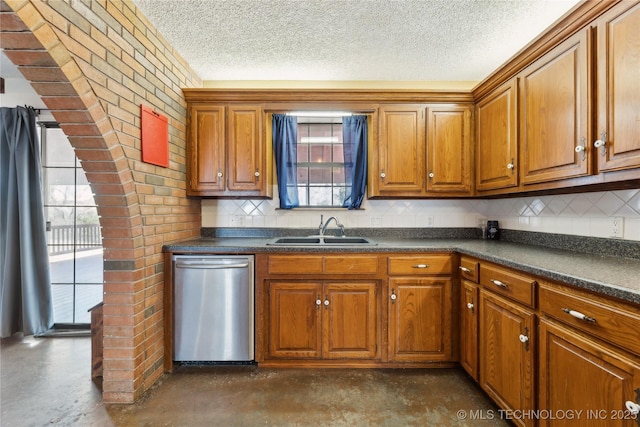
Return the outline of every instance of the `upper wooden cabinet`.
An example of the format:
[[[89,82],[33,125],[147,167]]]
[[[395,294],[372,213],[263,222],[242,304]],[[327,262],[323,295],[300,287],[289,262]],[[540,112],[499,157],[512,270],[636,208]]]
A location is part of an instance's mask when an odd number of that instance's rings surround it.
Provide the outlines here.
[[[187,146],[188,167],[187,172],[187,195],[192,196],[230,196],[271,197],[270,172],[271,151],[263,138],[262,117],[262,108],[258,105],[226,105],[206,103],[196,103],[188,106],[188,130],[189,140]]]
[[[517,160],[518,162],[517,141],[517,81],[515,77],[495,90],[476,105],[476,128],[475,159],[476,187],[477,191],[493,190],[518,186]]]
[[[379,133],[377,143],[377,149],[370,150],[370,169],[369,196],[419,196],[424,192],[425,154],[425,121],[424,117],[425,109],[423,105],[415,104],[401,104],[397,105],[382,105],[379,110]]]
[[[600,171],[612,171],[640,167],[640,4],[635,2],[623,2],[605,14],[597,21],[597,40],[598,58],[597,65],[598,87],[598,118],[595,138],[597,164]]]
[[[427,111],[427,192],[469,193],[471,189],[471,178],[472,174],[471,167],[472,152],[471,135],[471,108],[463,106],[428,106]]]
[[[188,134],[190,138],[187,145],[188,166],[187,171],[187,191],[189,195],[201,195],[209,193],[223,192],[225,188],[224,180],[226,152],[225,133],[225,107],[213,105],[190,106],[189,111],[190,126]]]
[[[373,142],[370,152],[369,196],[398,197],[414,197],[450,195],[465,195],[471,192],[472,156],[471,120],[472,110],[469,106],[450,105],[399,104],[397,105],[380,105],[379,112],[378,140]]]
[[[520,75],[520,108],[521,176],[524,185],[540,183],[589,175],[591,171],[590,162],[591,156],[587,144],[590,139],[589,100],[590,77],[589,62],[589,29],[584,29],[570,37],[548,53],[522,71]],[[575,151],[578,146],[582,147],[582,152]]]

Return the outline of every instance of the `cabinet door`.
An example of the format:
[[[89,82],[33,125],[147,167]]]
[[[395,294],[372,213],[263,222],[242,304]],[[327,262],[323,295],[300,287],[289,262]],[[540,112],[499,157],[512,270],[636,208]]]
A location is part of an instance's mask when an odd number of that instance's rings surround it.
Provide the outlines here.
[[[321,357],[321,323],[322,297],[322,283],[271,282],[269,286],[269,342],[268,355],[273,358],[308,359],[317,359]]]
[[[479,291],[477,285],[463,279],[462,284],[462,294],[460,312],[460,362],[463,367],[471,377],[478,381],[478,316],[479,308],[478,297]]]
[[[262,138],[262,109],[258,106],[230,106],[228,122],[228,190],[233,191],[254,191],[259,192],[264,188],[265,178],[265,155]]]
[[[389,311],[389,359],[395,361],[443,361],[450,360],[452,355],[451,296],[451,280],[447,278],[395,278],[390,280]]]
[[[428,134],[427,141],[427,191],[434,192],[471,192],[471,107],[428,107],[427,112],[428,121],[427,130]]]
[[[357,283],[334,283],[326,284],[323,302],[323,358],[328,359],[343,359],[347,358],[372,359],[377,357],[378,349],[378,307],[375,282],[359,282]]]
[[[596,149],[599,171],[608,171],[640,167],[640,14],[640,4],[633,2],[623,2],[602,17],[598,22],[597,32],[598,36],[598,130],[595,137],[604,142],[604,147]]]
[[[535,409],[534,390],[534,345],[535,341],[533,312],[482,289],[480,295],[480,385],[495,402],[503,409],[529,411]],[[533,419],[513,419],[515,425],[528,426],[535,424]]]
[[[372,167],[378,175],[373,177],[377,180],[379,190],[373,195],[407,195],[411,194],[418,195],[424,191],[425,148],[424,121],[424,107],[420,105],[395,105],[380,107],[378,153],[378,164]]]
[[[521,154],[522,180],[524,184],[538,183],[586,175],[590,173],[589,162],[591,157],[589,148],[579,153],[575,151],[577,146],[586,145],[590,137],[589,130],[588,103],[589,78],[588,55],[589,33],[587,28],[571,37],[523,71],[521,78]]]
[[[582,412],[579,420],[542,418],[539,426],[570,426],[578,424],[582,426],[633,427],[638,425],[634,415],[628,412],[625,405],[626,401],[638,401],[640,390],[640,363],[621,355],[609,347],[587,338],[570,329],[543,318],[540,323],[540,374],[539,409],[550,411],[553,415],[569,410]]]
[[[195,105],[190,107],[189,113],[190,121],[190,137],[187,156],[189,160],[188,179],[188,195],[203,195],[209,192],[223,192],[225,188],[225,107],[213,105]]]
[[[475,154],[476,158],[476,188],[480,191],[490,190],[513,187],[518,184],[518,176],[516,171],[517,153],[517,105],[516,96],[517,88],[516,84],[517,79],[512,79],[478,103],[476,109],[476,119],[477,133]]]

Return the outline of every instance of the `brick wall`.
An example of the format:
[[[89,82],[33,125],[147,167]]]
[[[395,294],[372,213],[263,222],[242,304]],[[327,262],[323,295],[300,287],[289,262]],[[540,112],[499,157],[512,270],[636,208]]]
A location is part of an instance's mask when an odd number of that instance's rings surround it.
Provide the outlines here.
[[[0,0],[0,46],[35,88],[73,145],[94,191],[102,228],[104,252],[104,361],[103,398],[106,403],[131,403],[156,382],[163,372],[163,244],[198,236],[201,222],[199,200],[186,199],[185,163],[186,104],[180,88],[202,86],[201,80],[139,11],[132,0],[60,0],[45,2],[34,0]],[[141,162],[140,104],[152,107],[169,118],[170,167],[164,168]]]

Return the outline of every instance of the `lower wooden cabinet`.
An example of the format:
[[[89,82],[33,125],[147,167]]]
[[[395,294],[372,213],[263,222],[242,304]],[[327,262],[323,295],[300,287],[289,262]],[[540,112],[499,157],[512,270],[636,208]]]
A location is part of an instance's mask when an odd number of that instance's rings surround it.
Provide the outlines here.
[[[410,254],[311,254],[287,253],[256,256],[257,297],[256,330],[256,361],[267,366],[360,366],[375,367],[408,366],[417,367],[430,365],[451,366],[457,361],[457,333],[454,329],[457,305],[452,274],[454,257],[448,253]]]
[[[461,288],[460,323],[460,364],[465,370],[474,380],[479,381],[479,376],[478,332],[479,312],[479,290],[478,285],[463,279]]]
[[[450,278],[421,278],[394,278],[389,281],[390,290],[389,301],[389,361],[449,361],[452,357],[452,303],[452,282]]]
[[[535,409],[535,397],[534,393],[535,379],[534,361],[535,349],[535,315],[533,311],[511,301],[498,296],[484,289],[480,289],[480,370],[479,376],[481,388],[504,410],[531,411]],[[522,426],[534,426],[534,420],[526,417],[513,418],[514,424]]]
[[[567,425],[621,427],[636,427],[638,415],[632,414],[626,407],[626,402],[635,402],[640,396],[640,362],[637,357],[632,358],[613,348],[556,322],[541,318],[540,324],[539,387],[539,409],[548,411],[552,414],[570,413],[575,418],[571,419],[560,417],[542,417],[539,422],[539,426],[563,426]]]
[[[640,425],[640,416],[632,412],[640,409],[640,331],[640,311],[637,304],[627,303],[529,275],[504,266],[462,256],[460,268],[460,364],[480,385],[499,407],[501,417],[510,419],[515,425],[549,427],[581,425],[588,427],[597,426],[628,427]]]
[[[320,282],[314,283],[287,281],[275,281],[268,284],[269,304],[267,312],[269,317],[269,333],[267,354],[269,358],[302,359],[372,359],[379,358],[377,337],[379,336],[378,302],[376,282]]]

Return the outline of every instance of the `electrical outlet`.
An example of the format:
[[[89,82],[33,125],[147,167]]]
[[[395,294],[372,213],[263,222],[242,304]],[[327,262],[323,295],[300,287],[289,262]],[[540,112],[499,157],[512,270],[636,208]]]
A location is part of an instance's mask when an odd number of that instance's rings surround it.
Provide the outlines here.
[[[611,218],[610,219],[610,237],[615,238],[623,238],[624,234],[624,217],[613,217]]]
[[[427,216],[426,219],[426,227],[433,227],[434,225],[434,217],[432,216]]]
[[[245,225],[245,217],[241,215],[233,215],[231,219],[231,225],[237,227],[244,227]]]

